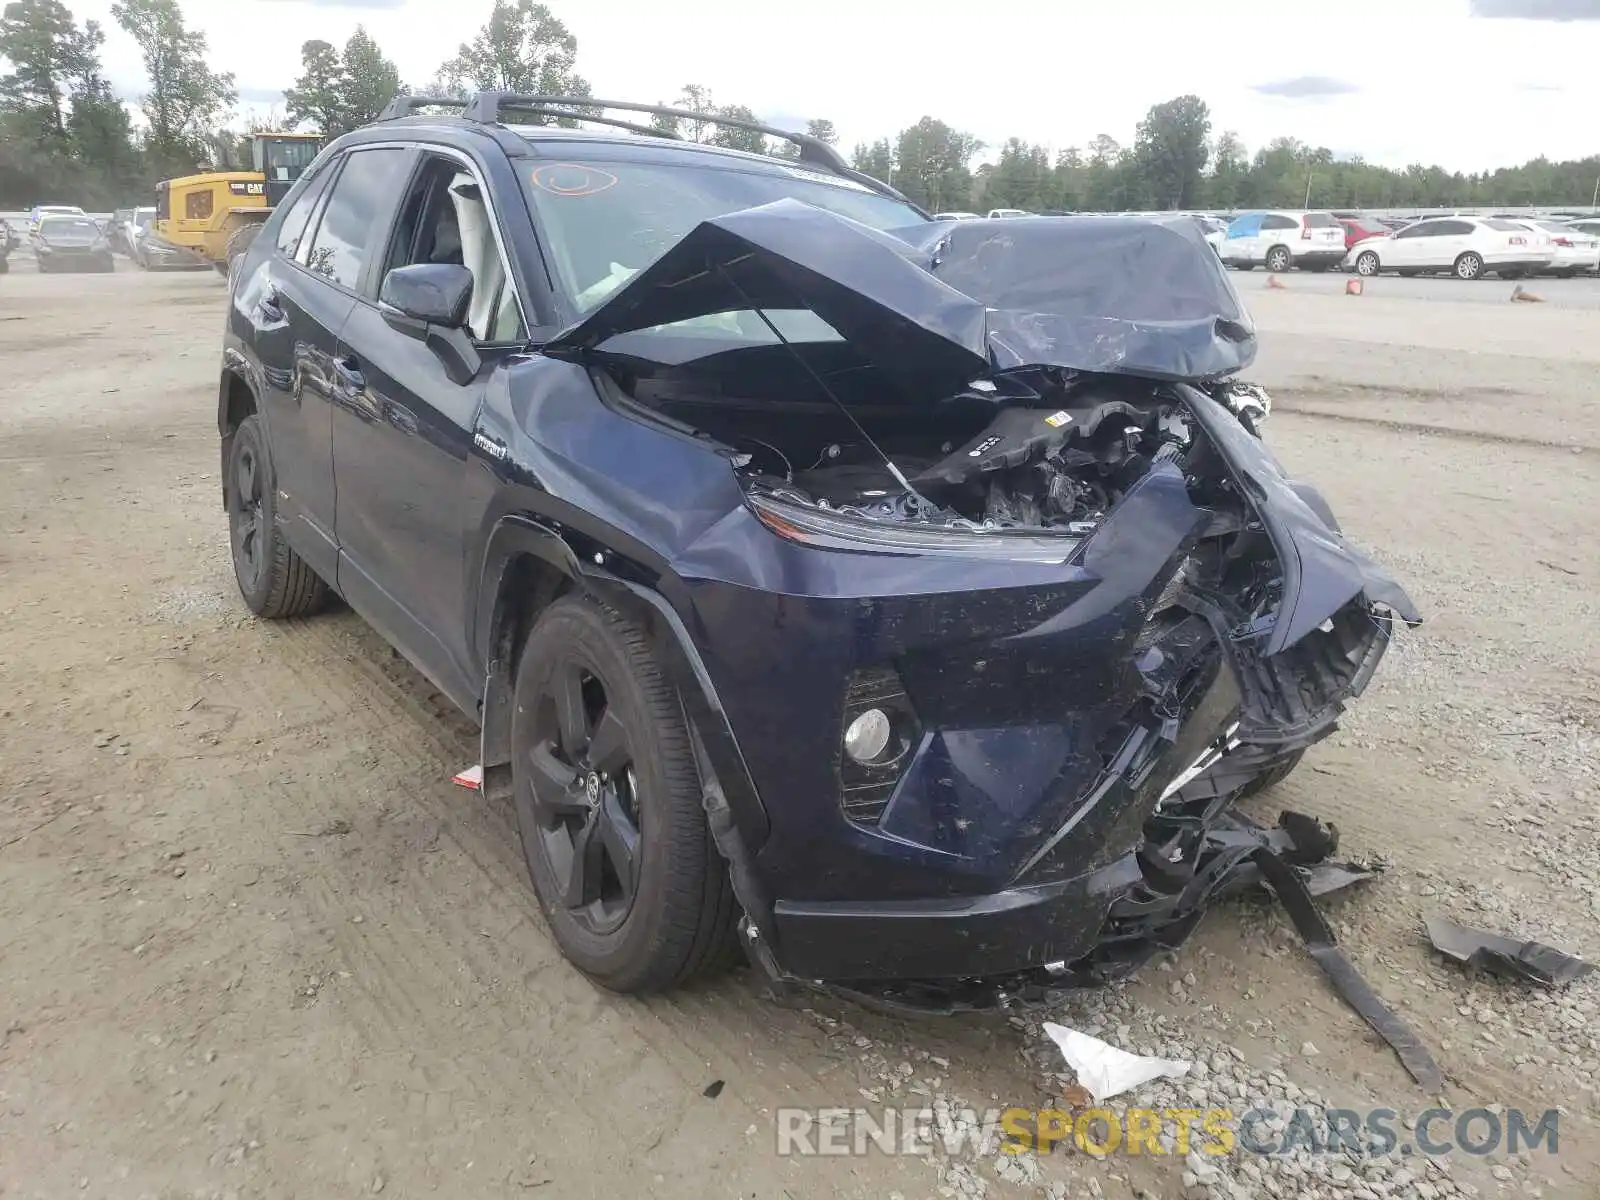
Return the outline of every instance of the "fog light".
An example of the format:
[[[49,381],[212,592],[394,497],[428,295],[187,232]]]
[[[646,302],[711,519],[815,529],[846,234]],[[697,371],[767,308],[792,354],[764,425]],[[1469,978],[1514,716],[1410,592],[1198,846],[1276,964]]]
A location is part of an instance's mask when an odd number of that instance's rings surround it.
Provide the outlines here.
[[[889,717],[883,710],[874,708],[863,713],[849,724],[844,735],[845,752],[858,763],[867,764],[880,759],[888,748],[892,733],[892,725]]]

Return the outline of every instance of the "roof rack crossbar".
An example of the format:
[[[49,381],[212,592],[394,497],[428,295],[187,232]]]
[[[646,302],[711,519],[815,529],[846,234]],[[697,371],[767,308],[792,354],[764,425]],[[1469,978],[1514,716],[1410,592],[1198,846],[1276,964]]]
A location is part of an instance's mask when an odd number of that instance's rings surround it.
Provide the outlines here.
[[[466,119],[486,123],[498,123],[500,108],[570,108],[580,110],[558,114],[589,120],[599,119],[586,116],[584,109],[615,109],[747,130],[789,142],[798,148],[800,160],[840,173],[850,173],[852,169],[836,148],[816,137],[743,119],[666,106],[583,97],[538,95],[485,91],[477,94],[464,112]],[[652,128],[646,132],[659,136],[668,136],[664,131]]]
[[[466,108],[471,104],[471,100],[459,97],[400,94],[391,99],[375,120],[384,121],[404,118],[414,115],[417,109],[436,106]]]

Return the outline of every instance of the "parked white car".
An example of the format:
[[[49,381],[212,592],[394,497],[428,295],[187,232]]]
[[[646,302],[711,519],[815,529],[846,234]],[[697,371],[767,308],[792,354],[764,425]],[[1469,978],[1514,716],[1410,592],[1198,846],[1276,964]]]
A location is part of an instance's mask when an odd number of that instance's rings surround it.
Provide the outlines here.
[[[1226,265],[1246,270],[1262,265],[1272,272],[1284,272],[1295,266],[1320,272],[1338,264],[1345,258],[1345,230],[1331,212],[1282,210],[1245,213],[1236,218],[1227,228],[1220,255]]]
[[[1010,208],[997,208],[988,211],[987,217],[992,219],[1003,218],[1016,218],[1027,217],[1035,215],[1025,210]]]
[[[1218,218],[1203,214],[1189,214],[1196,223],[1208,245],[1221,257],[1229,223]]]
[[[945,211],[932,214],[933,219],[937,221],[981,219],[979,213],[965,211]]]
[[[1600,269],[1600,237],[1596,233],[1580,230],[1565,222],[1546,218],[1516,218],[1517,222],[1548,239],[1551,261],[1544,273],[1560,277],[1568,277]]]
[[[1456,216],[1420,220],[1385,237],[1365,239],[1349,251],[1345,263],[1359,275],[1370,277],[1391,270],[1403,275],[1447,272],[1467,281],[1491,272],[1510,279],[1545,269],[1552,259],[1552,249],[1539,250],[1537,236],[1513,220]]]

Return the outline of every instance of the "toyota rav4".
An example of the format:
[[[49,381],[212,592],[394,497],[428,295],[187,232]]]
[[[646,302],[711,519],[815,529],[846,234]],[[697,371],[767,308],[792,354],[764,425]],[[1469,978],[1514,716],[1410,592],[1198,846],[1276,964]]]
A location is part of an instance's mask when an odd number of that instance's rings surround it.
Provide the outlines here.
[[[1396,622],[1417,619],[1400,586],[1346,540],[1318,492],[1287,477],[1258,435],[1266,398],[1236,379],[1256,353],[1252,322],[1193,221],[1071,217],[937,221],[807,136],[743,124],[791,153],[755,154],[684,142],[625,115],[646,112],[661,126],[697,115],[643,105],[484,93],[440,116],[444,101],[410,96],[323,150],[232,270],[218,413],[233,564],[245,603],[263,618],[309,615],[337,594],[481,726],[485,792],[513,803],[535,895],[564,954],[601,985],[626,992],[664,989],[715,966],[739,946],[771,976],[909,1000],[1110,979],[1182,936],[1266,831],[1237,817],[1233,802],[1282,778],[1372,678]]]

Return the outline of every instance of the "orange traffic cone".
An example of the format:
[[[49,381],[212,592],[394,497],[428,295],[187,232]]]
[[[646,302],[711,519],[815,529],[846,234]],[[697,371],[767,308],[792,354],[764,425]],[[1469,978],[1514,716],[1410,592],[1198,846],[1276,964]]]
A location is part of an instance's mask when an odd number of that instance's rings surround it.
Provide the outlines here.
[[[1346,281],[1345,294],[1358,296],[1363,294],[1364,290],[1364,281],[1358,278],[1353,278]]]

